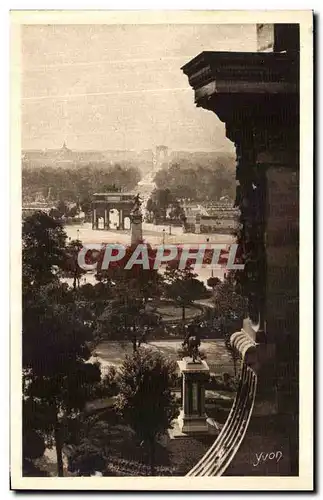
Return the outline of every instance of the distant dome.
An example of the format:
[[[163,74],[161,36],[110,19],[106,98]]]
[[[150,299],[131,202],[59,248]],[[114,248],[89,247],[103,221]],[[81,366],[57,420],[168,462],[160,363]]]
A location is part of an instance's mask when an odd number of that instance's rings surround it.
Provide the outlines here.
[[[59,155],[60,158],[65,158],[69,157],[73,154],[72,150],[68,148],[65,141],[64,141],[63,145],[59,151],[58,155]]]

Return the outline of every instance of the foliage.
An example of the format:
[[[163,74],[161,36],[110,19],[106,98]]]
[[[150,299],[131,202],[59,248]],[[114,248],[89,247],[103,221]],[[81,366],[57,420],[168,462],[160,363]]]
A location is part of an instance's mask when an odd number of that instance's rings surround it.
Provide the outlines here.
[[[142,463],[124,459],[118,458],[113,458],[113,460],[109,460],[108,466],[106,471],[104,475],[114,477],[119,476],[136,477],[141,476],[145,476],[149,475],[149,470],[148,466]],[[156,466],[156,476],[172,476],[177,474],[173,467],[165,466]]]
[[[218,375],[213,373],[211,374],[210,375],[209,380],[206,382],[205,387],[208,390],[213,390],[228,391],[233,392],[237,390],[237,379],[227,373],[222,373],[224,374]]]
[[[68,444],[66,448],[66,452],[68,459],[68,467],[69,471],[80,476],[88,476],[92,475],[96,472],[100,472],[104,470],[106,466],[106,461],[111,452],[111,432],[110,423],[105,421],[103,415],[99,413],[89,415],[83,411],[77,418],[73,418],[73,424],[70,428],[68,433],[69,437]]]
[[[23,428],[23,459],[36,459],[42,457],[45,451],[46,447],[44,438],[38,431]]]
[[[126,296],[110,300],[107,305],[102,314],[98,320],[98,327],[102,333],[108,334],[109,338],[126,338],[129,329],[134,327],[137,318],[142,305],[141,301],[135,297],[126,295]]]
[[[91,443],[87,438],[82,443],[74,448],[69,458],[69,470],[72,472],[77,473],[78,476],[89,476],[94,475],[95,472],[101,472],[105,470],[106,464],[106,458],[103,451],[100,446],[96,446]]]
[[[149,215],[148,217],[151,222],[152,219],[156,220],[160,219],[165,220],[167,211],[168,209],[169,211],[168,215],[169,219],[174,220],[185,219],[185,213],[178,200],[174,197],[169,188],[163,189],[156,189],[153,191],[151,196],[148,200],[146,205],[146,209]]]
[[[95,396],[95,385],[100,383],[100,369],[98,364],[87,363],[92,355],[88,344],[92,339],[92,330],[86,326],[68,290],[60,285],[47,285],[24,295],[23,302],[23,365],[25,372],[24,396],[30,405],[38,401],[42,410],[43,419],[38,429],[55,441],[58,459],[58,473],[62,476],[62,442],[61,423],[67,415],[76,414],[82,410],[86,402]]]
[[[175,161],[170,164],[169,168],[165,168],[157,172],[155,179],[158,189],[169,189],[174,198],[195,201],[218,200],[223,196],[228,196],[233,200],[235,196],[236,183],[235,176],[235,164],[234,159],[228,156],[217,155],[215,159],[188,159]]]
[[[117,398],[116,407],[122,416],[125,422],[129,424],[140,440],[149,446],[151,465],[151,473],[153,476],[155,464],[154,462],[155,444],[156,439],[170,427],[172,421],[178,414],[177,402],[171,391],[176,375],[176,365],[162,356],[159,352],[139,349],[133,356],[127,356],[121,368],[120,379],[120,392]]]
[[[226,276],[223,282],[222,282],[215,287],[214,296],[214,312],[215,316],[225,328],[231,330],[235,328],[238,323],[241,327],[241,323],[245,316],[247,308],[247,300],[238,293],[237,294],[235,283],[234,273],[229,272]]]
[[[25,168],[23,163],[22,174],[22,178],[23,200],[28,199],[33,200],[39,192],[46,196],[48,191],[48,186],[52,187],[51,194],[52,198],[58,200],[75,202],[79,201],[83,211],[87,212],[89,207],[87,202],[93,193],[101,191],[108,187],[114,190],[120,189],[123,191],[128,191],[134,188],[140,180],[141,176],[138,168],[128,163],[110,165],[101,163],[91,163],[87,165],[61,169],[47,166],[39,166],[35,165],[31,168]],[[61,212],[64,205],[60,205]]]
[[[144,269],[141,264],[136,264],[132,265],[131,269],[125,269],[126,265],[136,249],[138,245],[132,245],[127,247],[124,257],[113,263],[110,263],[108,269],[102,269],[105,250],[104,246],[100,253],[97,264],[96,280],[102,282],[113,288],[113,295],[124,295],[125,292],[130,292],[138,297],[142,298],[145,303],[150,298],[160,296],[160,292],[163,285],[163,278],[154,267],[156,251],[148,245],[145,246],[148,254],[149,269]]]
[[[152,214],[156,214],[158,212],[158,208],[156,203],[153,201],[151,197],[147,200],[146,207],[146,209],[148,213]]]
[[[134,351],[142,342],[146,342],[149,329],[155,326],[159,323],[159,315],[147,305],[145,306],[141,298],[131,295],[126,294],[122,297],[110,300],[102,314],[97,321],[97,334],[111,339],[128,340],[132,340]]]
[[[178,220],[185,221],[186,218],[184,209],[183,209],[178,200],[174,200],[172,203],[170,208],[171,208],[169,213],[168,216],[171,220]]]
[[[211,276],[207,281],[208,288],[209,287],[214,289],[217,285],[221,284],[221,280],[217,277]]]
[[[80,286],[80,280],[83,275],[87,272],[81,268],[78,263],[78,255],[83,246],[82,242],[78,239],[74,240],[71,240],[66,247],[65,252],[65,257],[63,265],[63,275],[69,278],[73,278],[73,286],[74,290]]]
[[[105,334],[110,338],[125,339],[131,339],[134,343],[134,350],[136,343],[136,339],[143,338],[143,333],[148,331],[152,327],[158,324],[159,320],[159,316],[149,302],[151,298],[160,296],[163,288],[163,279],[157,270],[153,269],[153,259],[151,269],[145,269],[140,265],[134,265],[130,270],[124,269],[133,251],[133,247],[128,247],[125,256],[115,265],[110,267],[106,270],[101,270],[101,262],[98,262],[96,278],[109,290],[110,294],[109,300],[107,301],[103,312],[98,319],[98,335]]]
[[[85,319],[84,308],[80,307],[74,293],[66,284],[59,283],[57,269],[64,267],[66,252],[65,244],[66,236],[59,222],[42,213],[37,213],[25,220],[23,228],[23,278],[22,319],[23,328],[22,335],[24,406],[24,420],[25,454],[26,458],[37,451],[30,450],[30,435],[39,435],[38,443],[43,438],[49,446],[55,444],[57,456],[58,474],[63,476],[62,448],[64,440],[64,421],[72,415],[77,415],[83,408],[86,402],[95,396],[95,386],[100,384],[101,374],[99,365],[90,363],[91,351],[90,346],[93,341],[93,330]]]
[[[57,272],[64,264],[65,256],[65,250],[66,234],[60,222],[54,219],[43,212],[37,212],[25,218],[22,229],[22,273],[24,285],[29,286],[33,285],[36,286],[47,284],[58,279]]]
[[[203,283],[196,278],[198,275],[192,272],[192,267],[188,265],[183,269],[179,269],[176,263],[168,263],[164,276],[165,284],[165,295],[182,308],[182,319],[185,320],[185,308],[191,304],[196,300],[204,296],[206,292],[206,289]]]
[[[219,331],[224,338],[226,347],[232,358],[234,366],[235,374],[237,369],[236,364],[238,359],[238,355],[231,345],[230,338],[233,333],[241,329],[243,319],[246,317],[247,309],[247,299],[236,292],[235,273],[229,271],[223,283],[219,284],[215,287],[214,298],[214,315],[213,328]]]
[[[171,192],[168,187],[164,189],[156,189],[153,193],[153,199],[154,199],[157,206],[159,208],[164,211],[167,209],[173,200],[173,198]]]
[[[107,392],[110,396],[115,396],[118,394],[119,380],[119,373],[115,366],[111,365],[113,366],[109,366],[102,380],[103,392],[106,396]]]

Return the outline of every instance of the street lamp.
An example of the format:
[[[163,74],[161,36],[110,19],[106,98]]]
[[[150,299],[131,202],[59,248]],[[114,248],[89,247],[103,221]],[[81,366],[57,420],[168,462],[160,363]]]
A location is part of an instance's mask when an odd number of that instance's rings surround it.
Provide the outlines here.
[[[163,234],[162,243],[164,246],[165,240],[165,229],[163,229]]]

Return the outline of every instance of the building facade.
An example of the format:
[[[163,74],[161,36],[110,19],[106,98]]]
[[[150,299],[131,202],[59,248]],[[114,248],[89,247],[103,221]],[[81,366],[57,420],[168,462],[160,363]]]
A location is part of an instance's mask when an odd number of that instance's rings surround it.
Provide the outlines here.
[[[196,105],[215,113],[225,125],[225,134],[236,147],[236,172],[237,184],[236,203],[240,209],[240,230],[237,240],[244,250],[245,268],[240,277],[240,283],[249,302],[249,313],[240,330],[231,336],[232,345],[242,358],[241,377],[236,399],[228,420],[212,448],[188,475],[298,475],[299,355],[299,262],[299,25],[274,25],[269,28],[263,25],[258,28],[260,53],[202,52],[182,68],[194,90]],[[273,446],[279,446],[285,458],[279,465],[272,464],[271,468],[254,467],[245,459],[253,452],[259,452],[259,443],[267,440]]]

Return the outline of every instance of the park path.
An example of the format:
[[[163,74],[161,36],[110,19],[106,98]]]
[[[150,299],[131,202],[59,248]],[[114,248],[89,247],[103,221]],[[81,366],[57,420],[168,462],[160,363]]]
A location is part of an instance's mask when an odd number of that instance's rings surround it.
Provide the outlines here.
[[[89,361],[100,361],[103,374],[111,366],[119,367],[123,363],[125,356],[132,353],[132,344],[128,341],[102,341],[96,346],[94,355]],[[222,339],[208,339],[202,342],[201,349],[207,354],[207,362],[210,368],[211,372],[222,372],[233,373],[233,363]],[[142,344],[142,348],[150,348],[158,350],[171,359],[175,361],[178,359],[177,353],[181,346],[183,339],[179,339],[157,340]]]

